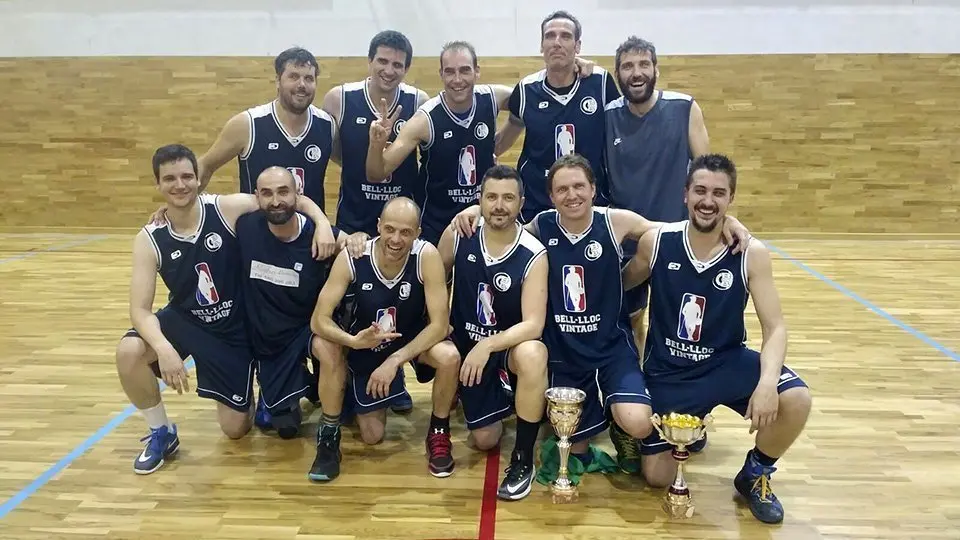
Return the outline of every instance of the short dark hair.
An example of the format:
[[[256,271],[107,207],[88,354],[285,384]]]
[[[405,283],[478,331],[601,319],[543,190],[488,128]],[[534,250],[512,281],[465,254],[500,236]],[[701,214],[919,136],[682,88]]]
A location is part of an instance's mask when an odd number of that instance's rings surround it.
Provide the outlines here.
[[[199,176],[197,159],[195,153],[189,148],[181,144],[169,144],[158,148],[153,155],[152,162],[153,171],[156,181],[159,182],[159,170],[162,165],[176,162],[183,159],[188,160],[192,165],[195,175]]]
[[[467,50],[471,55],[473,59],[473,64],[474,68],[478,68],[478,60],[476,51],[473,45],[468,42],[460,40],[447,42],[443,45],[440,56],[440,63],[441,71],[443,68],[443,56],[447,51],[458,49]]]
[[[553,20],[562,19],[567,19],[573,22],[575,30],[574,31],[575,40],[579,41],[581,39],[582,31],[582,26],[578,19],[570,13],[564,10],[558,10],[546,16],[541,23],[541,39],[543,37],[547,23]]]
[[[574,168],[579,169],[583,172],[590,184],[596,184],[596,179],[591,164],[586,158],[578,154],[574,153],[563,156],[556,160],[549,170],[547,176],[546,182],[548,195],[552,190],[553,180],[559,170],[566,168]]]
[[[298,47],[293,47],[281,52],[275,59],[275,71],[278,78],[284,73],[287,63],[292,63],[293,66],[298,67],[308,65],[313,66],[316,74],[319,75],[320,69],[317,61],[314,55],[306,49]]]
[[[693,180],[694,173],[699,170],[707,170],[713,172],[718,172],[726,174],[729,180],[731,196],[736,192],[737,172],[735,164],[730,158],[722,154],[714,153],[701,155],[694,159],[690,166],[685,185],[685,189],[689,189]]]
[[[506,165],[498,164],[489,168],[484,174],[480,184],[479,191],[482,195],[485,186],[488,180],[503,180],[512,179],[517,182],[519,195],[523,197],[524,191],[524,185],[519,173],[516,168]]]
[[[411,65],[413,57],[413,50],[412,45],[408,38],[403,34],[397,31],[391,30],[387,30],[377,33],[371,40],[368,52],[368,61],[373,60],[379,47],[384,47],[405,53],[405,69],[409,69]]]
[[[615,54],[615,72],[619,71],[622,57],[625,53],[632,52],[649,52],[654,66],[658,63],[656,48],[653,43],[636,36],[630,36],[622,43],[618,47]]]

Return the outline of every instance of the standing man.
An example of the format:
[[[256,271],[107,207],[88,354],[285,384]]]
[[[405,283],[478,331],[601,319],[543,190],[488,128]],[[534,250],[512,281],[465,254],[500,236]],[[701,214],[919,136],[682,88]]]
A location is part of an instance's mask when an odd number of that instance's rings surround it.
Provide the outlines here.
[[[405,196],[414,200],[419,206],[423,204],[423,184],[419,179],[416,153],[409,154],[393,172],[382,179],[368,179],[366,165],[370,127],[378,118],[378,107],[382,101],[387,102],[387,115],[397,114],[387,141],[393,142],[401,128],[428,99],[427,93],[403,82],[413,60],[413,48],[407,37],[398,31],[386,30],[375,35],[371,40],[368,53],[368,76],[365,80],[343,84],[330,89],[324,98],[322,107],[335,121],[339,131],[341,172],[340,193],[337,205],[337,227],[348,234],[363,232],[376,237],[378,217],[385,203],[394,197]]]
[[[606,185],[603,156],[604,148],[604,107],[620,95],[613,77],[599,66],[592,66],[590,75],[583,75],[576,59],[580,51],[582,30],[580,22],[567,11],[558,11],[546,16],[541,25],[541,47],[545,68],[522,79],[514,88],[509,99],[509,121],[497,135],[496,155],[503,155],[515,142],[521,133],[526,132],[517,167],[523,178],[525,190],[521,221],[528,222],[539,212],[551,208],[545,180],[553,163],[563,156],[577,153],[588,160],[600,185]]]
[[[329,273],[330,261],[317,261],[312,256],[312,238],[316,229],[314,222],[296,210],[299,199],[294,176],[288,169],[276,166],[265,169],[257,179],[256,196],[260,211],[241,216],[237,221],[237,236],[239,243],[245,296],[248,307],[245,312],[261,393],[257,406],[256,423],[265,428],[274,427],[282,438],[289,439],[298,436],[301,420],[300,398],[306,395],[312,384],[303,365],[309,356],[319,367],[318,373],[321,384],[317,394],[329,393],[331,384],[336,384],[339,347],[316,336],[310,330],[310,319],[316,299]],[[319,395],[307,396],[313,401],[322,401]],[[342,240],[347,236],[337,232]]]
[[[674,412],[702,417],[721,404],[751,421],[750,432],[757,432],[754,448],[746,453],[744,465],[734,479],[735,489],[748,503],[753,515],[764,523],[780,523],[785,513],[770,484],[777,460],[788,450],[805,426],[812,405],[808,387],[794,371],[784,365],[787,346],[787,332],[773,275],[769,251],[757,240],[748,240],[746,249],[736,255],[721,237],[721,224],[735,195],[737,176],[735,165],[725,155],[707,154],[694,160],[685,187],[685,201],[690,219],[666,225],[641,237],[636,256],[625,273],[626,287],[649,281],[651,290],[650,332],[644,349],[643,368],[655,411],[660,414]],[[662,487],[672,483],[677,466],[669,451],[671,446],[654,433],[642,442],[643,473],[650,486]],[[762,345],[759,352],[746,347],[745,309],[751,296],[762,331]]]
[[[389,114],[386,101],[382,99],[379,105],[379,120],[371,122],[366,166],[367,176],[371,181],[382,180],[398,168],[419,146],[421,158],[420,183],[425,186],[425,200],[422,212],[422,238],[437,246],[443,231],[457,213],[476,203],[479,181],[485,171],[494,165],[497,114],[509,99],[510,89],[502,85],[476,85],[480,72],[475,48],[462,40],[444,44],[440,57],[440,75],[445,89],[439,95],[429,100],[405,123],[392,144],[386,145],[394,125],[402,110],[396,109]]]
[[[632,35],[616,50],[615,69],[622,96],[608,104],[605,108],[607,185],[601,185],[603,195],[611,206],[630,210],[654,221],[675,222],[687,218],[683,200],[684,184],[691,159],[709,152],[709,140],[702,111],[698,103],[689,95],[655,89],[659,74],[655,45]],[[641,348],[644,341],[643,315],[648,301],[648,287],[644,285],[633,289],[625,298],[625,311],[629,314],[637,346]],[[635,254],[636,244],[635,240],[624,246],[625,263]]]
[[[435,477],[450,477],[454,469],[449,419],[452,400],[457,390],[460,359],[455,349],[438,346],[448,332],[449,322],[448,298],[443,263],[435,247],[419,238],[419,209],[411,199],[399,196],[384,205],[378,225],[380,235],[367,241],[362,255],[354,260],[346,252],[339,255],[317,301],[312,327],[324,338],[349,349],[346,363],[350,374],[344,399],[351,403],[363,441],[367,444],[379,444],[385,435],[387,407],[406,393],[403,370],[406,363],[412,363],[419,383],[433,382],[433,409],[425,443],[428,456],[428,470]],[[309,475],[312,480],[327,481],[339,475],[339,428],[327,422],[325,415],[319,431],[316,458]],[[348,306],[343,329],[333,320],[334,312],[342,303]]]

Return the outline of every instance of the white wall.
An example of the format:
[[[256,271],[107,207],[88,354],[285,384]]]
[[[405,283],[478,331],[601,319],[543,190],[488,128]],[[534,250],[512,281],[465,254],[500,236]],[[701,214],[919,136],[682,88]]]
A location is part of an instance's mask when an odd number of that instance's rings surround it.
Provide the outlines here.
[[[294,44],[309,48],[319,56],[364,56],[371,36],[379,30],[393,28],[408,34],[418,56],[435,56],[445,41],[459,38],[473,42],[482,56],[522,56],[538,54],[540,19],[554,9],[566,8],[580,18],[584,28],[583,55],[612,55],[618,43],[633,33],[654,41],[661,54],[828,53],[937,53],[960,52],[960,0],[663,0],[659,3],[631,0],[271,0],[0,0],[0,56],[191,55],[272,55]]]

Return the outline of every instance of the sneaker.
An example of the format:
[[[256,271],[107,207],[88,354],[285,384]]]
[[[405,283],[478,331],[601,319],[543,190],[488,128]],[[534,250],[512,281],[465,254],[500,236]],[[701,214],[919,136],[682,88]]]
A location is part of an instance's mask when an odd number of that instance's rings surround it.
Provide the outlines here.
[[[404,415],[411,413],[413,409],[413,402],[411,397],[408,392],[405,392],[396,398],[390,408],[394,413]]]
[[[638,445],[638,441],[622,430],[616,422],[611,421],[608,429],[610,438],[617,452],[617,461],[620,468],[624,473],[633,475],[641,473],[641,457]]]
[[[497,494],[499,499],[508,500],[519,500],[529,495],[532,489],[532,485],[536,472],[536,468],[532,461],[523,459],[519,452],[514,452],[511,458],[510,464],[505,471],[505,477],[499,486]]]
[[[142,475],[151,474],[163,466],[167,458],[172,456],[178,451],[180,442],[178,436],[176,425],[173,425],[172,431],[166,425],[156,429],[151,428],[150,434],[140,440],[148,443],[134,462],[134,473]]]
[[[262,397],[262,393],[258,397],[257,405],[254,420],[254,424],[263,431],[269,431],[273,429],[272,416],[267,407]]]
[[[708,434],[704,433],[703,438],[692,444],[686,447],[689,452],[694,453],[698,453],[703,451],[707,444],[707,435]]]
[[[339,475],[342,456],[340,448],[341,433],[339,426],[320,426],[317,439],[317,454],[308,475],[309,480],[321,482],[331,481]]]
[[[773,492],[771,485],[771,476],[776,470],[775,466],[765,467],[755,462],[752,458],[752,453],[748,453],[745,464],[735,478],[734,485],[737,491],[747,502],[751,512],[755,518],[764,523],[771,524],[777,524],[782,522],[784,517],[783,507]]]
[[[512,386],[509,374],[506,369],[500,368],[498,371],[498,377],[501,387],[508,397],[512,399],[515,395],[514,390]]]
[[[299,435],[302,416],[299,404],[295,404],[290,410],[272,416],[272,425],[277,431],[279,436],[283,439],[291,439],[295,438]]]
[[[450,476],[453,472],[455,467],[455,462],[452,455],[452,444],[448,428],[431,428],[426,438],[426,445],[428,456],[428,469],[433,476],[441,478]]]

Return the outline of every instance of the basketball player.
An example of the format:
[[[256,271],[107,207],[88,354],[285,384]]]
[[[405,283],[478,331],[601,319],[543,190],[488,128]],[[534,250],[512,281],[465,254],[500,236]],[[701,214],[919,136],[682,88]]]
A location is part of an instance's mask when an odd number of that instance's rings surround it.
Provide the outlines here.
[[[545,407],[544,393],[547,385],[547,350],[540,338],[544,328],[547,299],[548,263],[544,247],[516,221],[523,203],[523,186],[518,172],[510,166],[498,165],[486,170],[480,186],[480,209],[482,217],[478,225],[479,232],[468,238],[457,236],[450,226],[444,231],[439,247],[447,273],[453,272],[453,288],[451,306],[452,339],[441,346],[456,348],[462,361],[460,376],[460,402],[474,446],[483,451],[496,447],[502,436],[502,420],[512,414],[510,399],[500,380],[501,369],[509,369],[517,416],[516,442],[505,476],[498,489],[498,498],[516,501],[529,495],[535,474],[534,447]]]
[[[529,222],[538,212],[551,208],[545,181],[549,169],[558,158],[575,152],[586,158],[591,164],[600,185],[605,185],[605,170],[603,166],[604,107],[620,95],[613,77],[599,66],[592,66],[590,75],[583,75],[577,60],[581,45],[582,28],[580,22],[567,11],[558,11],[546,16],[541,25],[541,47],[545,68],[522,79],[514,88],[509,99],[510,120],[497,135],[496,155],[503,155],[514,143],[521,133],[526,132],[517,167],[521,172],[526,190],[525,203],[521,216],[522,222]]]
[[[377,120],[381,101],[386,101],[389,114],[399,110],[388,140],[392,142],[401,128],[428,99],[427,93],[403,82],[413,60],[413,47],[405,35],[392,29],[375,34],[370,43],[368,54],[368,76],[365,80],[338,85],[328,91],[323,101],[323,110],[334,118],[339,130],[342,168],[339,200],[337,206],[337,227],[348,234],[363,232],[376,237],[378,219],[385,202],[399,195],[410,197],[419,204],[423,204],[423,184],[419,180],[416,153],[409,154],[393,172],[380,181],[369,181],[366,172],[366,160],[369,143],[370,124]]]
[[[720,226],[736,192],[737,173],[735,166],[725,155],[707,154],[694,160],[686,182],[685,199],[690,219],[666,225],[641,237],[637,254],[624,276],[629,288],[649,279],[652,305],[642,365],[656,413],[663,414],[674,412],[702,417],[719,405],[726,405],[750,421],[750,432],[757,432],[754,448],[748,452],[743,466],[734,481],[736,491],[747,500],[754,517],[765,523],[781,523],[784,509],[770,487],[770,479],[778,459],[784,454],[804,428],[811,406],[810,391],[798,375],[784,364],[787,345],[787,334],[768,250],[758,240],[751,240],[745,252],[734,254],[721,238]],[[665,486],[672,482],[677,468],[668,444],[655,433],[642,442],[643,472],[650,486]],[[762,330],[762,345],[759,352],[746,347],[745,308],[751,295]]]
[[[443,263],[435,247],[419,238],[420,211],[413,200],[398,196],[384,206],[378,223],[379,235],[367,241],[363,255],[355,260],[345,253],[339,255],[317,301],[313,324],[315,331],[326,339],[348,348],[347,364],[350,374],[344,399],[352,403],[362,440],[367,444],[378,444],[384,439],[387,407],[406,393],[403,366],[411,361],[420,383],[433,382],[433,411],[425,442],[428,455],[428,471],[437,478],[450,476],[454,469],[450,436],[449,416],[458,381],[459,357],[455,349],[437,346],[449,331],[449,307]],[[318,436],[317,455],[309,475],[311,479],[323,481],[334,479],[339,473],[340,433],[336,420],[324,414]],[[348,307],[346,331],[333,321],[333,313],[343,301]]]
[[[494,164],[497,115],[509,98],[510,88],[502,85],[476,85],[480,72],[475,48],[462,40],[444,44],[440,58],[440,74],[445,90],[428,101],[404,125],[391,145],[386,145],[394,125],[402,112],[402,106],[389,113],[385,99],[379,103],[379,120],[371,122],[366,167],[367,175],[371,181],[382,180],[398,168],[419,146],[421,159],[419,183],[425,186],[425,200],[422,215],[422,238],[436,246],[444,229],[458,212],[476,203],[478,182],[481,175]]]
[[[294,176],[284,167],[269,167],[257,177],[256,196],[260,211],[240,216],[236,228],[241,254],[247,324],[261,390],[255,422],[263,428],[275,427],[281,438],[288,439],[298,436],[301,419],[300,398],[306,395],[311,383],[303,361],[309,356],[319,367],[319,393],[337,392],[335,385],[344,385],[340,348],[313,334],[310,329],[310,320],[316,299],[329,273],[331,261],[316,261],[311,254],[311,241],[316,229],[314,222],[295,210],[299,199]],[[346,234],[338,231],[339,240],[346,241]],[[317,394],[309,399],[323,403]]]
[[[602,193],[611,206],[630,210],[656,221],[675,222],[687,218],[683,200],[683,188],[691,159],[709,151],[709,139],[701,107],[691,96],[677,92],[657,90],[656,85],[659,74],[656,49],[651,42],[632,36],[619,46],[616,52],[615,67],[622,96],[605,107],[605,157],[609,175]],[[627,293],[625,310],[629,315],[638,347],[642,346],[644,333],[643,315],[648,299],[647,286],[641,286]],[[625,244],[625,262],[629,261],[636,248],[636,241]]]
[[[217,401],[219,425],[230,439],[242,438],[251,428],[253,408],[251,404],[253,362],[244,321],[240,249],[234,232],[237,218],[258,209],[256,198],[250,194],[200,195],[196,156],[181,144],[158,148],[153,157],[153,169],[158,189],[167,204],[164,225],[150,224],[141,229],[134,241],[130,301],[130,316],[133,326],[119,342],[116,352],[118,374],[125,393],[136,408],[142,412],[150,428],[146,446],[134,462],[134,472],[146,475],[158,470],[179,447],[178,428],[167,418],[156,376],[180,393],[190,390],[183,359],[189,355],[195,359],[197,371],[197,395]],[[152,311],[158,274],[170,292],[168,304],[157,312]],[[320,208],[303,197],[296,208],[312,218],[322,216]]]
[[[262,171],[271,166],[279,165],[289,169],[296,179],[298,192],[305,195],[324,211],[325,207],[324,180],[328,163],[334,153],[337,136],[337,127],[331,115],[313,105],[319,66],[313,54],[303,48],[291,48],[280,53],[274,61],[277,95],[273,101],[239,112],[228,120],[213,145],[200,159],[200,190],[204,191],[214,173],[232,159],[237,159],[239,166],[240,192],[254,193],[256,180]],[[317,225],[322,238],[321,257],[326,259],[335,252],[337,245],[328,220],[324,217]]]

